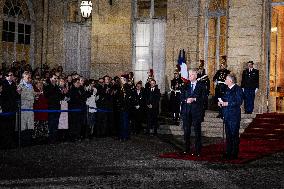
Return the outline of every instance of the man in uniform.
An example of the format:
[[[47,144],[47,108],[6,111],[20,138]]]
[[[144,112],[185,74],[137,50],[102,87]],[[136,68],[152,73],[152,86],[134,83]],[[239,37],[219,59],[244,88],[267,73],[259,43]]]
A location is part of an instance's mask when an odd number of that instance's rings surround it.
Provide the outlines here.
[[[173,117],[173,121],[177,122],[179,118],[180,108],[180,101],[181,87],[183,83],[182,79],[180,78],[178,70],[175,70],[174,74],[174,78],[171,81],[170,101],[170,112],[172,113]]]
[[[213,82],[214,82],[216,87],[215,88],[215,95],[216,101],[218,98],[222,98],[224,95],[227,87],[225,83],[225,80],[227,76],[230,72],[226,67],[227,67],[226,60],[226,56],[222,56],[220,67],[220,68],[216,73],[213,78]],[[219,109],[219,116],[218,114],[217,118],[222,118],[222,112],[220,108]]]
[[[200,64],[198,69],[197,80],[197,81],[202,82],[206,89],[206,95],[204,99],[204,106],[203,113],[203,117],[202,121],[204,121],[205,114],[205,110],[208,109],[208,97],[210,93],[210,81],[208,75],[206,75],[204,67],[204,60],[200,60]]]
[[[243,71],[242,75],[242,79],[241,86],[243,90],[244,94],[244,101],[245,113],[250,114],[253,112],[254,107],[254,103],[255,95],[259,87],[259,72],[258,70],[253,68],[254,61],[250,61],[246,64],[248,64],[248,68]]]

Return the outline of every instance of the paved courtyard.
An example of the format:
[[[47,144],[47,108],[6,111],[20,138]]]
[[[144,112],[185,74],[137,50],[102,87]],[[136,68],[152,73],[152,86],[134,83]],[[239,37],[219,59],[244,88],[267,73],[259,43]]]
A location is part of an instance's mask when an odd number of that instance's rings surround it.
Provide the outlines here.
[[[112,138],[104,138],[96,139],[74,143],[64,143],[53,145],[41,145],[6,151],[0,151],[0,188],[143,188],[151,188],[155,189],[162,188],[234,188],[284,188],[284,152],[271,155],[244,165],[235,165],[168,159],[161,159],[157,156],[162,153],[177,151],[179,144],[174,138],[162,136],[154,137],[141,135],[133,137],[130,141],[121,142]],[[204,139],[205,143],[214,142],[215,139],[208,139]]]

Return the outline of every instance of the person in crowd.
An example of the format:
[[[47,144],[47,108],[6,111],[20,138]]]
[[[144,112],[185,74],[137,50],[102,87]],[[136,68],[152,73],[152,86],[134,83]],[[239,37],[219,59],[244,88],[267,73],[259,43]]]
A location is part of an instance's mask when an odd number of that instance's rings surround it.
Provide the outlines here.
[[[198,157],[201,153],[202,144],[201,139],[201,124],[203,113],[204,100],[206,96],[206,89],[204,85],[200,82],[197,81],[197,75],[198,71],[196,69],[192,69],[190,70],[189,71],[189,83],[183,86],[182,90],[181,99],[181,113],[182,117],[184,134],[185,144],[185,149],[184,153],[188,154],[189,152]],[[194,129],[195,135],[195,150],[191,151],[190,146],[191,148],[190,141],[191,131],[191,127],[195,128]]]
[[[174,78],[171,81],[170,101],[170,111],[172,114],[173,121],[176,122],[179,120],[180,112],[180,101],[181,89],[183,82],[181,78],[180,77],[178,70],[175,70],[174,74]]]
[[[61,110],[61,106],[60,102],[63,98],[64,100],[65,95],[67,92],[67,90],[63,91],[61,91],[57,83],[58,83],[58,77],[53,73],[51,78],[47,80],[47,84],[44,87],[44,95],[48,100],[48,109],[50,110],[54,110],[56,111]],[[60,112],[49,112],[48,115],[48,123],[49,139],[49,143],[52,143],[50,144],[57,142],[57,134],[58,126],[59,122]]]
[[[58,72],[60,77],[62,76],[63,72],[63,67],[62,66],[58,66],[56,71]]]
[[[84,103],[82,105],[82,111],[81,134],[81,138],[84,139],[86,138],[88,134],[87,117],[87,108],[86,104],[87,98],[91,96],[92,92],[92,90],[89,86],[88,88],[88,82],[85,78],[81,76],[82,77],[78,77],[80,82],[80,86],[79,88],[81,96],[81,98]]]
[[[145,94],[144,90],[142,86],[142,81],[139,81],[136,85],[136,87],[134,91],[132,91],[131,100],[131,109],[133,117],[132,122],[132,130],[133,134],[138,134],[141,132],[142,128],[142,123],[144,115],[145,107]]]
[[[117,130],[118,129],[113,127],[114,125],[112,121],[113,119],[113,94],[113,87],[110,82],[111,81],[110,77],[106,75],[105,77],[104,75],[104,83],[102,91],[102,94],[100,94],[100,108],[107,111],[103,112],[101,112],[102,114],[102,131],[106,133],[102,133],[103,135],[110,136],[116,136],[117,134],[116,132]]]
[[[153,130],[153,134],[156,135],[157,135],[158,122],[159,108],[159,104],[161,95],[160,90],[156,84],[156,80],[152,79],[150,81],[150,87],[146,88],[145,89],[145,96],[147,116],[147,125],[146,134],[150,134],[150,130]]]
[[[73,80],[73,86],[70,90],[69,92],[69,96],[70,100],[68,102],[68,106],[70,110],[75,109],[80,109],[83,111],[77,112],[69,112],[69,132],[71,141],[74,142],[80,140],[81,140],[81,129],[83,122],[84,117],[83,109],[85,106],[85,101],[83,97],[82,99],[82,92],[80,88],[81,86],[80,79],[78,78],[74,79]]]
[[[146,89],[151,87],[151,85],[150,83],[152,79],[154,79],[154,73],[153,69],[148,69],[150,70],[146,73],[148,74],[147,81],[145,84],[145,89]]]
[[[207,76],[204,68],[204,60],[200,60],[200,64],[198,69],[197,80],[198,81],[203,83],[203,84],[206,88],[206,96],[204,100],[204,104],[203,115],[202,121],[204,121],[205,113],[205,112],[208,108],[208,97],[210,93],[210,81],[208,75]]]
[[[21,109],[27,109],[32,110],[33,108],[35,94],[32,83],[31,73],[28,71],[24,71],[20,83],[17,88],[18,93],[21,95]],[[32,143],[32,138],[34,131],[34,112],[32,111],[22,111],[21,114],[21,136],[22,144],[25,145],[31,145]]]
[[[70,90],[73,84],[72,83],[72,75],[68,75],[67,78],[67,83],[66,84],[68,88],[68,90]]]
[[[61,112],[59,119],[58,130],[58,136],[59,140],[64,141],[66,141],[67,137],[68,125],[68,112]],[[66,93],[65,97],[60,101],[60,106],[61,104],[60,110],[68,110],[68,99],[69,101],[68,94],[68,88],[65,79],[66,78],[60,77],[59,76],[59,80],[58,84],[61,91],[64,95]]]
[[[229,74],[226,78],[225,82],[228,87],[223,97],[219,99],[218,105],[223,109],[226,137],[226,153],[224,154],[224,158],[228,160],[232,159],[236,159],[238,158],[239,148],[239,133],[241,117],[241,110],[240,106],[242,105],[243,99],[243,92],[241,88],[236,84],[237,82],[236,76],[233,74]]]
[[[133,72],[129,72],[128,77],[128,85],[130,86],[131,90],[134,90],[135,88],[134,74]]]
[[[255,96],[258,90],[259,86],[259,72],[257,69],[253,68],[254,63],[253,61],[249,61],[248,63],[247,61],[247,69],[244,70],[242,74],[241,88],[243,89],[244,95],[244,104],[245,112],[246,114],[250,114],[253,112],[254,108],[254,102]]]
[[[226,56],[222,56],[220,67],[220,68],[216,73],[213,78],[213,79],[215,86],[215,99],[218,103],[218,98],[222,98],[225,93],[227,86],[225,85],[225,81],[226,77],[230,72],[227,68],[226,60]],[[218,108],[219,112],[217,118],[222,118],[222,112],[220,108],[219,109]]]
[[[127,78],[128,80],[128,76],[126,73],[125,75],[121,75],[119,90],[117,91],[118,97],[118,105],[117,103],[119,114],[119,139],[123,141],[128,140],[129,138],[129,117],[130,103],[131,93],[131,89],[128,83]]]
[[[45,142],[48,136],[48,113],[46,112],[35,112],[34,115],[34,125],[35,123],[34,129],[34,133],[33,137],[37,143]],[[35,97],[34,106],[33,105],[34,110],[44,110],[48,109],[48,102],[46,97],[44,96],[43,91],[43,82],[39,80],[40,81],[36,80],[34,84]]]
[[[16,116],[15,112],[17,111],[18,107],[18,103],[20,99],[19,93],[17,92],[17,88],[16,84],[14,80],[14,75],[12,71],[8,71],[5,75],[5,79],[3,81],[3,89],[1,94],[2,98],[2,112],[5,113],[12,113],[11,115],[7,116],[5,116],[5,120],[2,124],[3,134],[3,138],[2,138],[4,142],[2,145],[6,148],[11,148],[15,146],[14,139],[13,141],[14,136],[14,132],[16,127]]]
[[[87,99],[86,104],[89,109],[88,110],[88,117],[87,121],[88,125],[88,136],[86,136],[90,139],[93,138],[96,132],[96,117],[97,107],[97,103],[96,103],[99,98],[99,96],[97,94],[97,90],[95,86],[95,82],[96,81],[92,80],[90,82],[90,88],[92,92],[92,95],[88,98]]]
[[[7,133],[7,127],[5,121],[6,117],[3,115],[1,114],[3,113],[2,108],[3,101],[2,98],[3,84],[1,80],[0,81],[0,149],[5,149],[6,147],[6,141],[5,141],[7,137],[6,135]]]

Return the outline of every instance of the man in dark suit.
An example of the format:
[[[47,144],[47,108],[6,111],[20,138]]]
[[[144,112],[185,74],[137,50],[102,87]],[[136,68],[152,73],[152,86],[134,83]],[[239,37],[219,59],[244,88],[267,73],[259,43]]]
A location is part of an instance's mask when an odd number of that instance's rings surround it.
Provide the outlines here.
[[[51,110],[60,110],[61,108],[60,102],[65,96],[64,92],[65,93],[67,93],[67,89],[66,91],[61,91],[57,83],[58,79],[58,78],[54,73],[51,78],[47,80],[47,85],[44,86],[44,96],[47,98],[48,102],[48,109]],[[62,113],[58,112],[49,112],[48,115],[48,128],[49,134],[48,139],[49,137],[49,143],[55,143],[57,140],[57,133],[60,115]]]
[[[160,95],[161,96],[160,90],[156,84],[156,81],[153,79],[151,79],[149,83],[150,85],[150,87],[145,89],[145,95],[147,114],[147,128],[146,133],[149,134],[150,134],[150,129],[153,129],[154,135],[157,135],[158,122],[159,108]]]
[[[12,71],[10,71],[5,74],[6,78],[3,80],[2,87],[1,97],[2,101],[1,107],[3,113],[13,112],[15,113],[17,110],[18,104],[17,104],[20,99],[20,95],[17,91],[16,83],[14,81],[14,75]],[[0,123],[1,125],[1,134],[3,143],[0,145],[4,148],[11,148],[15,146],[14,140],[13,140],[16,123],[16,115],[17,114],[12,114],[1,118],[4,121]]]
[[[145,99],[144,90],[142,87],[142,81],[139,81],[136,85],[136,89],[132,92],[131,99],[131,109],[133,117],[132,121],[134,122],[132,123],[133,129],[132,127],[134,135],[135,134],[139,134],[142,128],[142,123],[144,115],[145,105]]]
[[[226,78],[225,82],[228,87],[223,97],[219,99],[218,105],[223,108],[223,113],[225,125],[226,139],[226,152],[223,157],[229,160],[232,159],[236,159],[238,158],[239,146],[239,132],[241,116],[241,109],[240,107],[242,103],[243,99],[243,92],[241,88],[235,83],[237,83],[236,76],[233,74],[229,74]]]
[[[200,82],[197,82],[197,75],[198,71],[196,69],[193,69],[189,70],[189,83],[183,86],[181,97],[181,112],[183,124],[185,144],[185,152],[183,153],[190,153],[190,144],[191,126],[195,127],[194,128],[195,136],[195,149],[194,153],[191,154],[193,155],[200,156],[202,144],[201,141],[201,124],[203,113],[204,100],[206,96],[206,89],[204,85]]]
[[[242,75],[242,79],[241,86],[243,90],[244,94],[244,101],[245,113],[250,114],[253,112],[254,107],[254,103],[255,95],[259,87],[259,72],[258,70],[253,68],[254,61],[249,61],[248,64],[248,68],[243,71]]]

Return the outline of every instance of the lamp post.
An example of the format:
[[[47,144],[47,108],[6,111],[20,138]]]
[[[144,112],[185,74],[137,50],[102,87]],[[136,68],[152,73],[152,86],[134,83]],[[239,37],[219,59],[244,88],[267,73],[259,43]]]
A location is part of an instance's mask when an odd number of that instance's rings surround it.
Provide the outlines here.
[[[92,2],[89,0],[82,0],[80,7],[80,9],[82,17],[86,19],[90,17],[91,16],[92,8]]]

